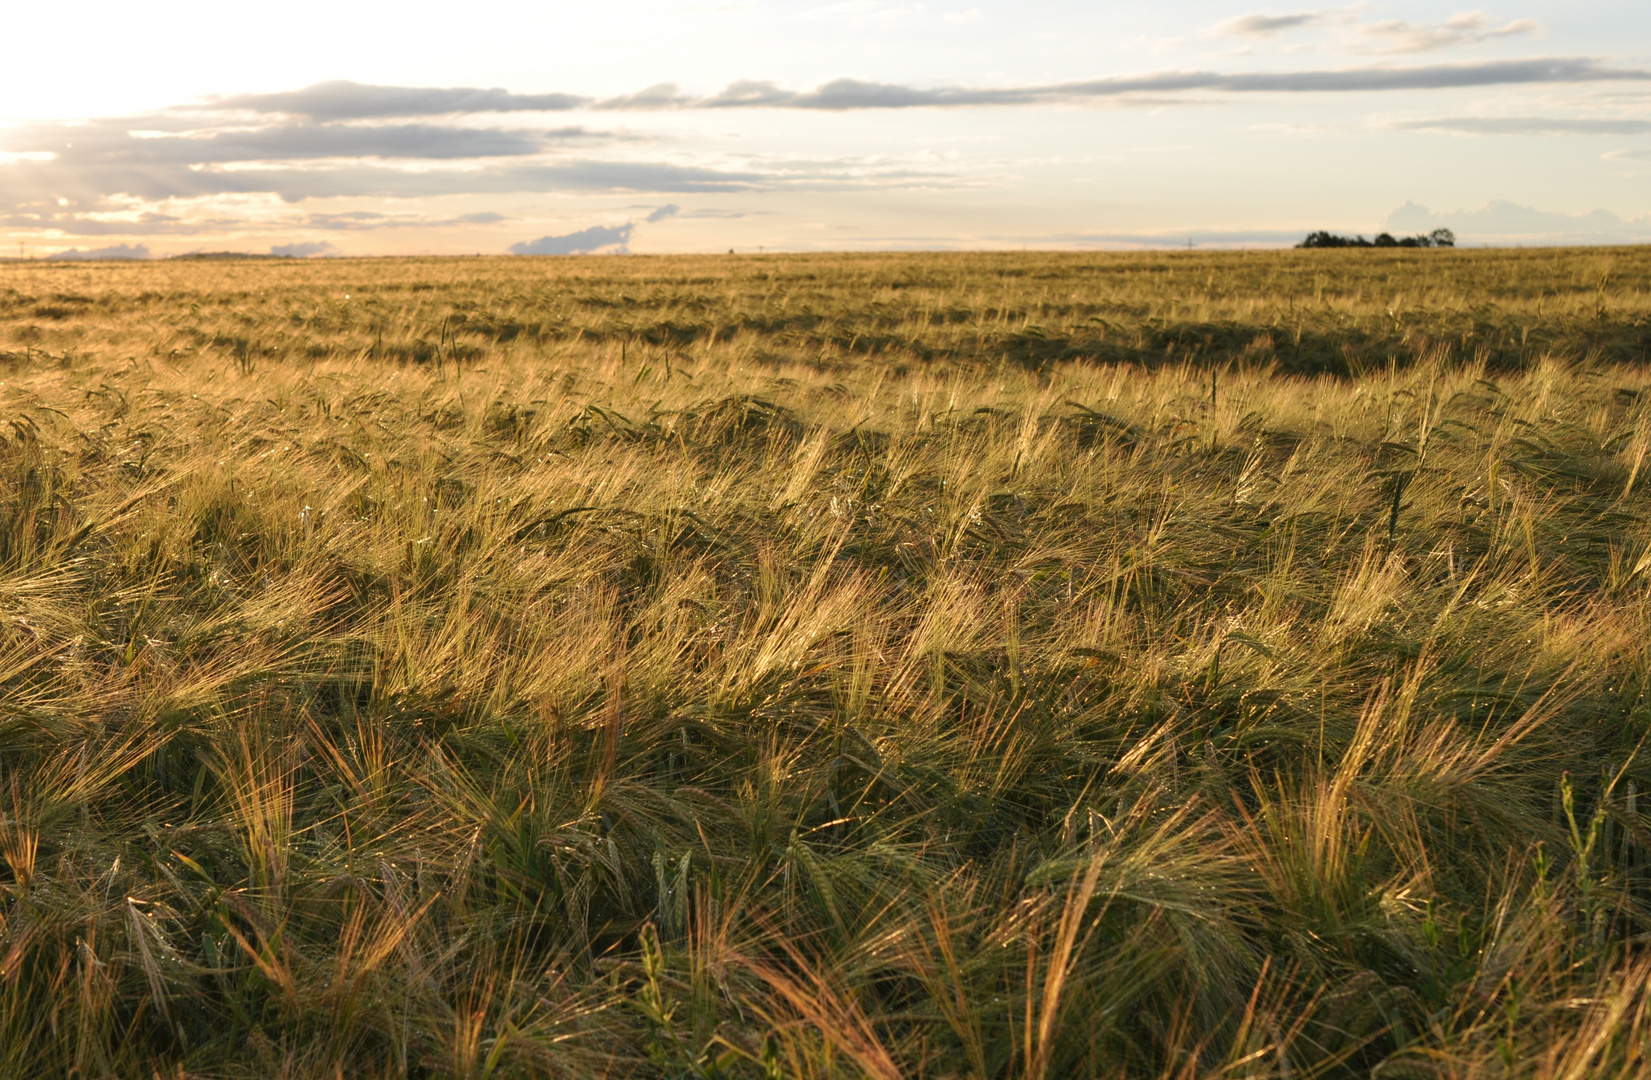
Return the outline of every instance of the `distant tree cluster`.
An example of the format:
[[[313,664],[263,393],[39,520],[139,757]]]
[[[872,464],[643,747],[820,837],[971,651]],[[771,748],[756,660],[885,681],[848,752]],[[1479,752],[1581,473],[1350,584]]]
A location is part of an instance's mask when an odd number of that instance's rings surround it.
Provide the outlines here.
[[[1361,235],[1350,238],[1333,234],[1327,231],[1311,232],[1297,248],[1395,248],[1453,248],[1455,244],[1454,232],[1447,228],[1438,228],[1428,234],[1397,238],[1386,232],[1381,233],[1373,240],[1366,239]]]

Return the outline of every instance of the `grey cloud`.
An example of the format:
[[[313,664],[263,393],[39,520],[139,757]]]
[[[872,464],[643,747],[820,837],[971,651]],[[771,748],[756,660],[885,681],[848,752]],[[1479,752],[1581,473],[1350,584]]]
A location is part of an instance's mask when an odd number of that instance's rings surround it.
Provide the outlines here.
[[[165,142],[166,160],[195,163],[261,160],[298,160],[343,157],[450,160],[486,157],[528,156],[544,150],[545,140],[528,135],[493,129],[466,129],[419,124],[390,127],[288,126],[255,132],[216,135],[206,139],[136,140],[140,149]],[[151,161],[160,155],[142,155]]]
[[[411,194],[461,193],[469,189],[460,176],[477,176],[480,191],[534,190],[554,180],[541,164],[513,180],[506,160],[544,154],[554,140],[595,138],[595,133],[576,127],[534,133],[420,124],[386,126],[280,125],[260,129],[133,135],[148,130],[149,117],[18,128],[0,132],[0,145],[15,151],[47,151],[55,156],[45,161],[14,160],[0,165],[0,214],[10,210],[22,227],[50,227],[84,209],[105,207],[110,195],[123,194],[149,201],[238,193],[278,192],[289,201],[328,194],[399,194],[396,181]],[[285,165],[338,158],[441,161],[481,164],[481,168],[420,173],[377,166],[287,169]],[[130,223],[107,223],[109,232],[155,232],[169,222],[150,214],[137,229]],[[255,164],[268,161],[269,168],[223,169],[214,166]],[[572,179],[585,191],[591,184],[577,174]],[[85,222],[78,231],[97,232],[97,225]],[[337,180],[338,190],[328,191],[329,178]]]
[[[1551,57],[1510,60],[1406,66],[1374,66],[1335,70],[1235,73],[1203,71],[1167,72],[1037,86],[1001,88],[940,87],[928,89],[850,79],[835,80],[810,91],[788,91],[768,82],[739,82],[716,95],[694,99],[680,96],[656,99],[669,105],[635,105],[632,98],[615,98],[593,104],[594,108],[617,109],[670,107],[715,109],[760,107],[840,111],[924,107],[1018,106],[1126,98],[1142,95],[1203,91],[1234,93],[1328,93],[1463,88],[1498,85],[1651,80],[1651,69],[1613,67],[1587,57]]]
[[[1231,20],[1215,28],[1215,33],[1225,36],[1272,37],[1284,31],[1316,25],[1326,21],[1326,12],[1312,11],[1273,16],[1269,15],[1253,14]]]
[[[72,249],[61,251],[46,257],[55,260],[121,260],[148,259],[152,257],[150,250],[145,244],[130,245],[121,244],[113,246],[88,250]]]
[[[275,245],[270,248],[270,255],[275,256],[304,258],[335,254],[339,252],[337,248],[329,242],[321,241],[309,241]]]
[[[107,204],[108,195],[120,193],[151,201],[229,194],[275,193],[286,202],[343,196],[422,197],[442,195],[569,191],[679,194],[747,190],[765,181],[757,174],[652,162],[616,162],[582,159],[458,169],[412,170],[365,164],[325,168],[191,168],[186,165],[151,166],[101,163],[14,162],[0,166],[0,211],[24,228],[58,228],[78,212]],[[108,232],[156,232],[111,224]],[[67,199],[68,207],[58,207],[57,198]]]
[[[318,84],[297,91],[224,97],[190,108],[196,110],[239,110],[259,113],[304,116],[318,120],[374,119],[468,113],[490,113],[536,111],[564,111],[585,105],[589,98],[564,93],[516,94],[502,89],[393,87],[361,84],[342,79]]]
[[[508,250],[512,255],[563,255],[588,253],[617,245],[619,251],[624,251],[634,228],[633,222],[617,226],[595,226],[568,234],[554,236],[548,235],[535,240],[511,245]]]
[[[934,102],[945,103],[948,96],[958,96],[958,103],[966,103],[963,99],[984,94],[990,95],[991,91],[951,90],[928,91],[894,84],[864,82],[850,79],[839,79],[822,85],[811,93],[798,95],[792,107],[832,110],[847,110],[871,108],[899,108],[925,105]],[[987,103],[988,98],[980,98],[981,103]]]
[[[303,221],[304,227],[333,230],[341,230],[378,227],[396,224],[396,219],[390,215],[372,211],[348,211],[342,212],[309,214]]]
[[[1611,118],[1521,117],[1447,117],[1401,121],[1387,125],[1393,129],[1458,134],[1495,135],[1638,135],[1651,133],[1651,120]]]
[[[694,99],[684,94],[676,84],[663,82],[634,93],[590,103],[593,107],[620,110],[654,110],[690,107],[694,104]]]
[[[618,245],[616,251],[625,252],[630,238],[638,222],[632,221],[616,226],[595,226],[569,234],[542,237],[536,240],[511,245],[508,250],[512,255],[562,255],[586,253]],[[646,223],[654,223],[676,216],[680,211],[678,204],[667,204],[652,210],[642,221]]]
[[[418,160],[440,160],[524,156],[540,153],[554,142],[598,135],[578,127],[532,132],[422,124],[375,126],[324,124],[284,124],[259,129],[134,135],[132,131],[144,131],[145,118],[134,120],[103,120],[87,124],[38,126],[3,132],[4,144],[13,151],[53,152],[63,164],[114,166],[195,165],[271,160],[305,160],[358,157]]]
[[[41,214],[17,213],[0,216],[0,225],[14,229],[50,229],[70,235],[89,237],[106,237],[128,235],[185,235],[199,231],[204,226],[233,225],[237,222],[215,221],[206,222],[194,221],[185,222],[182,218],[170,215],[146,214],[127,219],[106,220],[81,218],[71,211],[53,214]]]
[[[333,197],[424,197],[459,194],[502,194],[555,191],[680,193],[745,190],[760,184],[766,179],[755,173],[725,171],[652,162],[621,162],[579,160],[467,170],[404,170],[368,166],[327,169],[246,169],[208,174],[225,191],[274,192],[287,202]]]
[[[505,214],[489,211],[461,215],[450,220],[452,224],[491,224],[510,220]]]
[[[1540,58],[1534,59],[1396,67],[1381,66],[1338,70],[1229,74],[1206,72],[1171,73],[1070,84],[1033,91],[1051,98],[1101,97],[1143,92],[1210,90],[1238,93],[1277,92],[1342,92],[1460,88],[1521,83],[1532,84],[1620,80],[1651,81],[1651,70],[1610,68],[1590,58]]]
[[[704,107],[722,108],[727,107],[794,107],[795,92],[782,90],[772,82],[748,80],[739,80],[728,85],[723,91],[698,103]]]

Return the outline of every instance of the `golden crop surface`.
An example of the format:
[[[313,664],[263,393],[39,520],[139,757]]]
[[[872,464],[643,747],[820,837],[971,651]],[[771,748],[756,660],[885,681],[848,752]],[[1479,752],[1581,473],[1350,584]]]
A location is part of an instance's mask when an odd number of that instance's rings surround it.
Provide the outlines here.
[[[107,1077],[1336,1077],[1642,1076],[1651,1066],[1651,763],[1641,745],[1651,728],[1651,248],[1602,250],[262,261],[0,266],[0,1076]]]

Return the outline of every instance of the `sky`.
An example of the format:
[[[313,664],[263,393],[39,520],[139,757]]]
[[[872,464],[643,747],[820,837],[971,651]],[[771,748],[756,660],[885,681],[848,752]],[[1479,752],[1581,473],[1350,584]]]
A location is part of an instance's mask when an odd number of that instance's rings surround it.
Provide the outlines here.
[[[212,250],[300,256],[431,254],[1285,246],[1312,230],[1407,234],[1451,227],[1464,245],[1651,242],[1651,5],[1641,0],[1499,0],[1475,9],[1415,0],[1317,7],[1203,0],[1126,3],[1060,0],[780,0],[452,3],[288,0],[280,9],[190,1],[139,6],[95,1],[7,10],[8,59],[0,68],[0,255],[156,257]]]

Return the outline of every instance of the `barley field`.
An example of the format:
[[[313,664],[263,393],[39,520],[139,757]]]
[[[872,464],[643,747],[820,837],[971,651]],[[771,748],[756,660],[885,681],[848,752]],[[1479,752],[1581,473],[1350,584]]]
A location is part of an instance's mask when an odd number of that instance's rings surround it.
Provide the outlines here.
[[[1595,250],[173,261],[136,264],[0,263],[0,1076],[155,1077],[1003,1078],[1568,1078],[1651,1074],[1651,248]]]

